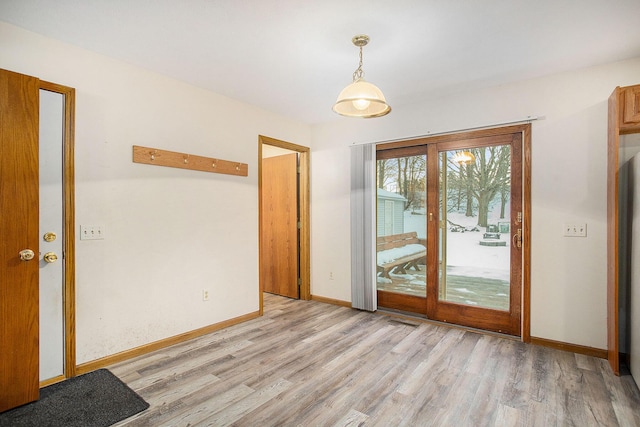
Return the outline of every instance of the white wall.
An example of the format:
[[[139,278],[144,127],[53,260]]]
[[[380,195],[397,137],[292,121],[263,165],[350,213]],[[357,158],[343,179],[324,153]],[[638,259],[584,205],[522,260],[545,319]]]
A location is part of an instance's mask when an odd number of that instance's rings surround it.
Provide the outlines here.
[[[77,362],[81,363],[258,310],[258,262],[257,151],[259,134],[307,146],[311,143],[309,126],[127,64],[79,49],[0,22],[0,67],[76,88],[76,225],[105,225],[107,239],[100,241],[76,241],[77,289]],[[240,177],[131,163],[133,144],[249,163],[249,177]],[[202,289],[209,289],[210,301],[202,302]]]
[[[606,189],[607,99],[615,87],[640,83],[640,58],[632,60],[474,91],[467,91],[440,98],[429,98],[417,105],[394,106],[391,94],[387,94],[394,110],[389,116],[370,120],[339,119],[335,122],[317,125],[312,128],[312,282],[314,295],[350,301],[349,230],[349,146],[354,142],[384,141],[491,124],[533,116],[545,116],[544,120],[534,122],[532,134],[532,225],[531,336],[605,349],[606,345]],[[588,238],[567,238],[562,236],[562,225],[567,222],[588,223]],[[335,280],[328,280],[331,271]]]

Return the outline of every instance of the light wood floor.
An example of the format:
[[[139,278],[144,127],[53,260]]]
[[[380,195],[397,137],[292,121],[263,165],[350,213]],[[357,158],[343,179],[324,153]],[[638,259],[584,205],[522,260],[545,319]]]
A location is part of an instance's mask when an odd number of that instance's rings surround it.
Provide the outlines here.
[[[298,301],[265,294],[265,316],[111,367],[112,371],[151,404],[148,410],[119,424],[126,427],[139,426],[235,425],[242,426],[575,426],[640,426],[640,394],[631,376],[614,377],[605,360],[520,343],[516,341],[418,321],[411,321],[310,301]]]

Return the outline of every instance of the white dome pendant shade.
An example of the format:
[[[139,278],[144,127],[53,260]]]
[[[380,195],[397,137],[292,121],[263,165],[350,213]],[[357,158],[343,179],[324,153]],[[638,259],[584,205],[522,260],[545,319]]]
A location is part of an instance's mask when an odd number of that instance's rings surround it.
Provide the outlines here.
[[[371,118],[380,117],[389,113],[392,109],[387,103],[382,91],[376,86],[364,80],[364,73],[362,69],[362,47],[368,43],[369,37],[365,35],[357,35],[352,38],[353,44],[360,48],[360,59],[359,66],[353,74],[353,82],[341,91],[332,110],[341,115],[350,117]]]
[[[379,117],[387,114],[391,111],[391,107],[387,105],[386,100],[381,90],[376,86],[360,78],[355,81],[342,90],[332,110],[343,116],[369,118]]]

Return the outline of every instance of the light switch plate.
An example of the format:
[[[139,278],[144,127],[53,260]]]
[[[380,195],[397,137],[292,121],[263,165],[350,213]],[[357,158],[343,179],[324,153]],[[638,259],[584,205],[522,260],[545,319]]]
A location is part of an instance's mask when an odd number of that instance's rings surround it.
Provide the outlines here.
[[[100,240],[104,239],[104,226],[88,226],[82,225],[80,228],[80,240]]]
[[[565,223],[564,226],[564,231],[563,235],[566,237],[586,237],[587,233],[587,223]]]

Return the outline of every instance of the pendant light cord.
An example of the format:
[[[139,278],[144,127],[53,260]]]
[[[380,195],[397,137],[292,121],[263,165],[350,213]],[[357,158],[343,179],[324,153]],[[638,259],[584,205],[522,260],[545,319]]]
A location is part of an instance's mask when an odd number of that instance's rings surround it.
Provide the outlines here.
[[[359,46],[360,51],[359,54],[359,64],[358,68],[354,71],[353,76],[353,82],[355,82],[360,79],[364,78],[364,71],[362,70],[363,60],[363,47]]]

